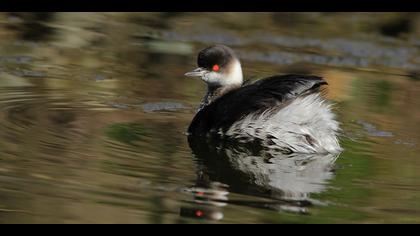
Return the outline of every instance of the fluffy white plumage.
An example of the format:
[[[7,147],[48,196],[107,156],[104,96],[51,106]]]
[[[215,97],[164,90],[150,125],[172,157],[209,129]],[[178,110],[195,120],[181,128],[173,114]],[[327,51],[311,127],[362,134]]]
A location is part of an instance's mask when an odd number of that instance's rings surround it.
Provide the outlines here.
[[[260,114],[251,114],[234,123],[228,131],[224,134],[236,139],[249,141],[255,139],[262,140],[263,145],[269,148],[285,150],[289,150],[296,153],[339,153],[342,149],[339,144],[337,136],[340,129],[339,124],[335,119],[335,115],[331,110],[331,105],[324,100],[319,93],[298,97],[285,107],[274,107]]]

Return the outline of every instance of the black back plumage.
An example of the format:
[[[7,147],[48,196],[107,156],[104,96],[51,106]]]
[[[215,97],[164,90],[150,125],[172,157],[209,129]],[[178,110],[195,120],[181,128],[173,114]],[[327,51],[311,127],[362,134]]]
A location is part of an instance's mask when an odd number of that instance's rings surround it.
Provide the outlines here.
[[[188,129],[188,134],[196,136],[202,136],[221,129],[225,132],[230,128],[232,124],[247,115],[252,113],[257,114],[275,106],[288,102],[297,97],[313,93],[319,91],[320,86],[328,84],[321,77],[300,75],[276,75],[258,81],[227,93],[214,101],[210,104],[199,111],[194,118]]]

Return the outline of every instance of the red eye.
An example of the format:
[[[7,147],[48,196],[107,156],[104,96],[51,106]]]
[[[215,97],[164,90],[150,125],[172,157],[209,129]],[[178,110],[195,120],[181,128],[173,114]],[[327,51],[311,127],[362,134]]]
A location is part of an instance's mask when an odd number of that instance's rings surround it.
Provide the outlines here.
[[[220,68],[216,63],[212,68],[213,71],[219,71]]]

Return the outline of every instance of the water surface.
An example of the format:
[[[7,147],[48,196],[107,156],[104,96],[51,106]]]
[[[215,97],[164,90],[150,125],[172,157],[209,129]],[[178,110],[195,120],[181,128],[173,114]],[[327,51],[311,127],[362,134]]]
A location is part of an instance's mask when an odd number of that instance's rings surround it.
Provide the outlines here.
[[[420,223],[420,96],[419,76],[420,72],[420,15],[413,13],[356,14],[314,13],[124,13],[40,13],[1,13],[0,22],[0,223],[389,223]],[[195,67],[195,56],[200,49],[213,43],[225,43],[236,51],[243,64],[245,77],[252,80],[274,74],[297,73],[321,75],[329,82],[325,96],[335,103],[335,111],[344,131],[341,140],[345,151],[337,156],[285,155],[227,144],[199,143],[188,141],[185,132],[205,91],[204,83],[197,79],[185,78],[183,74]]]

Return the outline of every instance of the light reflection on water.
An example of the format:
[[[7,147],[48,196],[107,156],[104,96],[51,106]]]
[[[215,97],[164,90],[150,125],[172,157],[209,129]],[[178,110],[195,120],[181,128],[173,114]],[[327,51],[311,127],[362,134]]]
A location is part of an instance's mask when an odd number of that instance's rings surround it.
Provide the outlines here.
[[[0,15],[0,174],[0,223],[7,223],[76,223],[191,223],[202,222],[239,223],[420,222],[419,167],[419,69],[418,33],[415,27],[403,27],[391,32],[386,22],[410,20],[410,24],[419,25],[419,15],[410,13],[398,15],[391,13],[375,16],[376,21],[365,14],[353,14],[351,18],[337,14],[245,14],[223,13],[224,18],[212,14],[178,13],[75,14],[71,13],[40,14],[22,13]],[[329,83],[327,97],[336,103],[335,108],[343,128],[342,143],[345,150],[340,156],[290,156],[226,144],[188,142],[185,131],[205,90],[202,81],[184,78],[183,74],[194,67],[196,54],[199,49],[212,43],[226,43],[240,54],[246,78],[254,79],[277,73],[300,73],[322,75]]]

